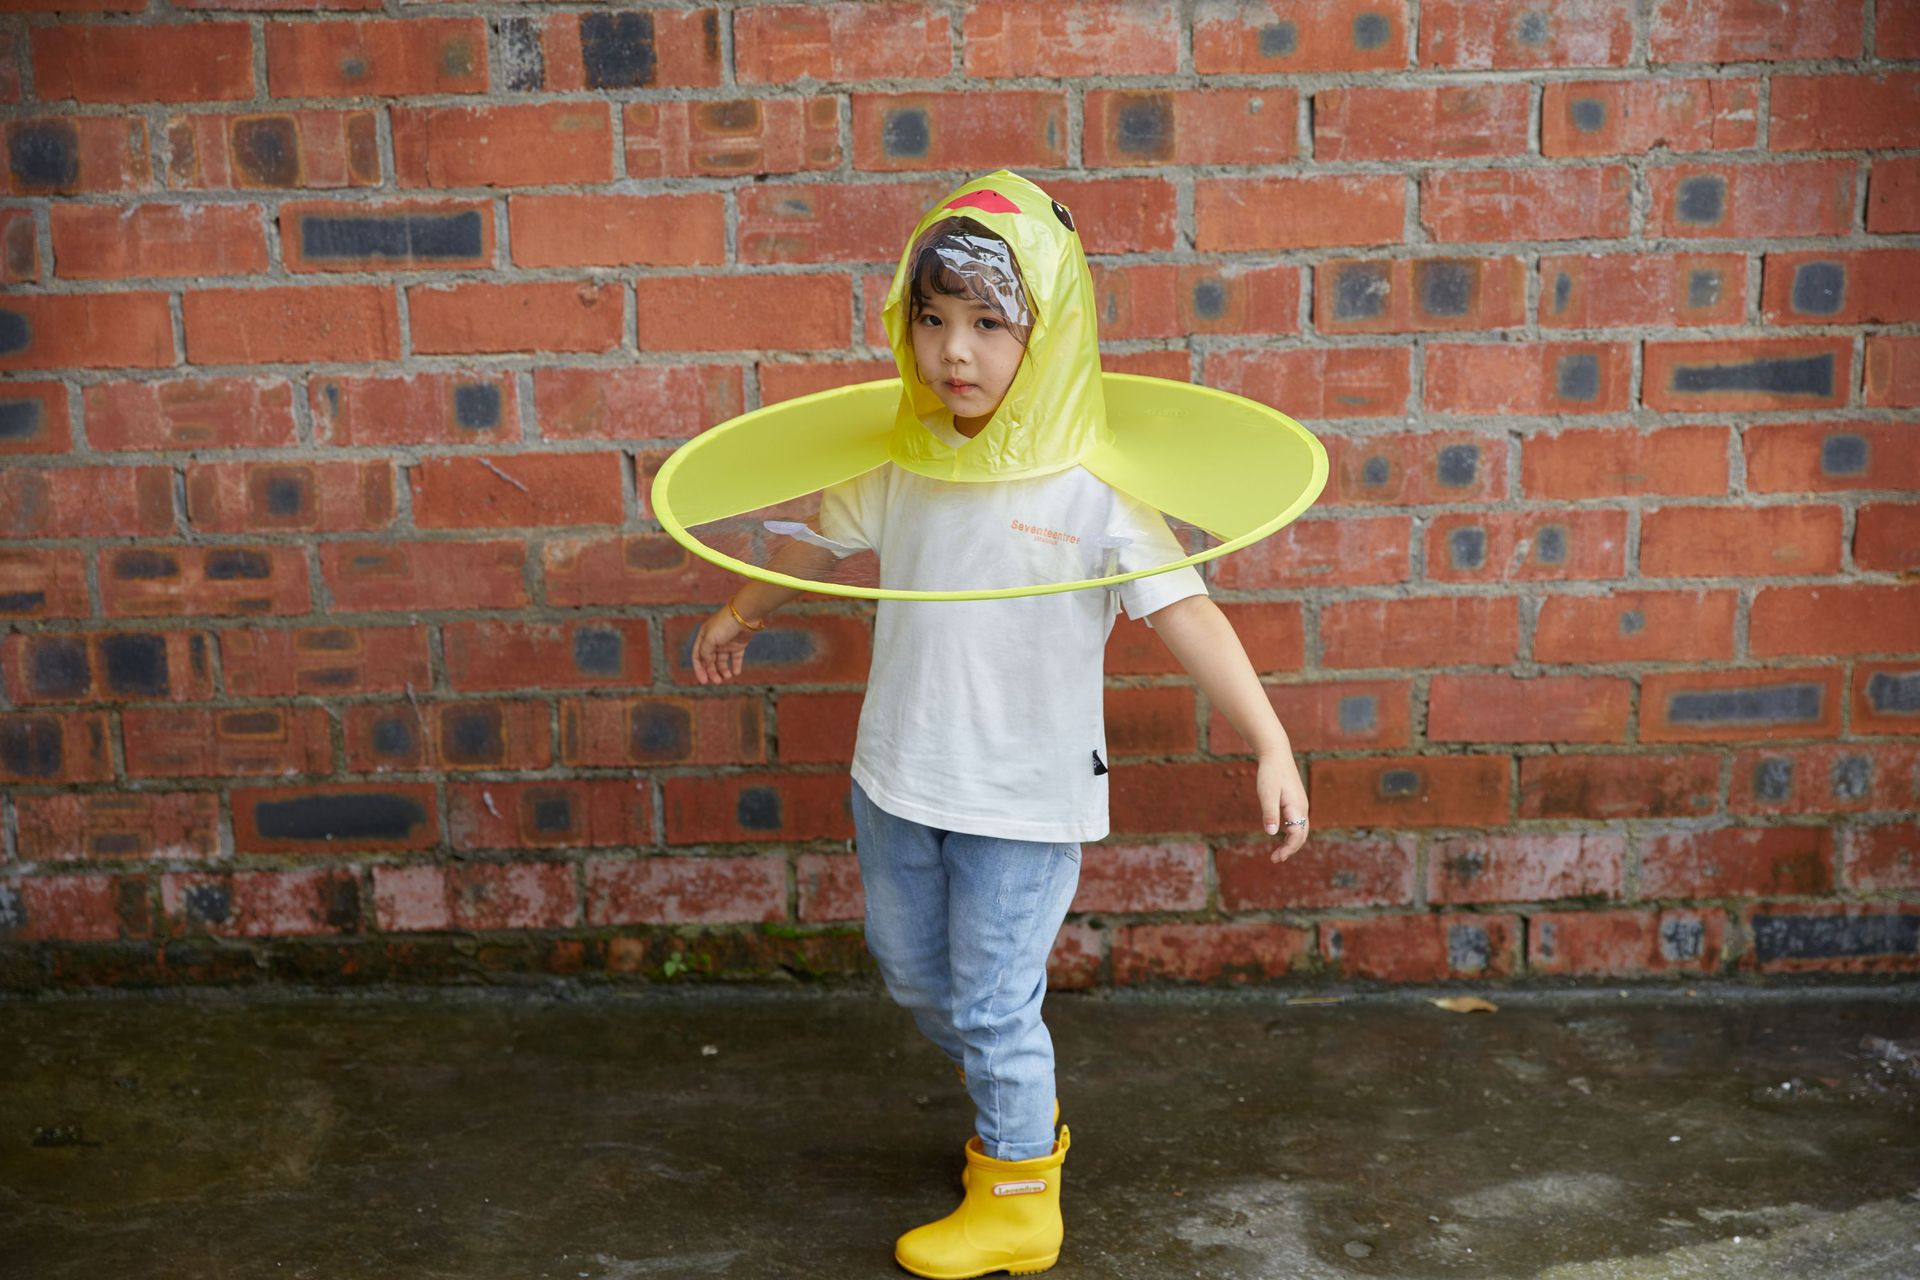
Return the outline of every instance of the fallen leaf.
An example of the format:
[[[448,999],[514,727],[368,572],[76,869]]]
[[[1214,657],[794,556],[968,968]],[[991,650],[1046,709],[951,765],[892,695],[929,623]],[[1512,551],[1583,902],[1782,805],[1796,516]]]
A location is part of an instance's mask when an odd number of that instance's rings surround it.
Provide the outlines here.
[[[1462,996],[1460,997],[1436,998],[1430,1002],[1437,1006],[1455,1012],[1493,1012],[1497,1010],[1497,1005],[1478,997]]]

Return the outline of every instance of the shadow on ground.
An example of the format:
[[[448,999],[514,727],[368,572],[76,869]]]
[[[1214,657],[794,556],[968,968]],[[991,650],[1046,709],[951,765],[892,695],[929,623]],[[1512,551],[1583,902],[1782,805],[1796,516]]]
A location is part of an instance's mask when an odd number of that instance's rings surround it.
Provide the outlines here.
[[[186,993],[20,998],[0,1002],[5,1062],[0,1099],[0,1272],[41,1280],[262,1277],[619,1280],[635,1277],[892,1277],[892,1236],[951,1207],[972,1111],[951,1074],[893,1006],[867,993],[747,989],[643,992]],[[1699,1277],[1894,1280],[1920,1271],[1920,987],[1491,992],[1497,1013],[1452,1014],[1411,991],[1293,1004],[1284,991],[1052,997],[1047,1008],[1074,1145],[1066,1167],[1067,1247],[1053,1276],[1112,1278],[1546,1277],[1557,1280]]]

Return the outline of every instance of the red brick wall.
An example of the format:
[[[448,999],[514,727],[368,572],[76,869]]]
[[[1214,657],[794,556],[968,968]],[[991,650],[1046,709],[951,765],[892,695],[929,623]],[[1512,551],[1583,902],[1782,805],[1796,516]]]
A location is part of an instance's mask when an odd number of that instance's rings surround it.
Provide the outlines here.
[[[822,598],[791,608],[756,644],[750,685],[695,688],[681,656],[696,622],[732,585],[655,531],[648,480],[673,444],[752,406],[891,370],[876,315],[900,238],[923,205],[957,179],[1002,164],[1028,172],[1074,209],[1096,268],[1110,367],[1200,381],[1281,405],[1323,434],[1334,476],[1307,518],[1212,572],[1307,766],[1317,835],[1284,867],[1255,835],[1251,760],[1141,626],[1115,633],[1110,694],[1115,836],[1092,850],[1056,967],[1062,984],[1325,975],[1379,979],[1911,969],[1920,963],[1920,423],[1920,0],[1275,0],[1271,3],[751,5],[646,9],[353,0],[13,0],[0,22],[0,97],[7,101],[0,357],[0,784],[0,970],[7,984],[564,974],[844,972],[863,966],[844,774],[870,641],[868,609]]]

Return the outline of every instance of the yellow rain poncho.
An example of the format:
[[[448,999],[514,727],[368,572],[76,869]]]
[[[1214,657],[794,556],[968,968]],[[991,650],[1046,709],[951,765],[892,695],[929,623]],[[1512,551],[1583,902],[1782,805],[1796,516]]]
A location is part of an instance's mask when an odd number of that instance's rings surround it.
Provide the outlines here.
[[[907,240],[885,301],[884,324],[901,376],[817,393],[755,410],[713,428],[677,449],[655,478],[651,501],[664,530],[700,557],[749,577],[830,595],[927,600],[990,599],[1102,587],[1215,558],[1272,534],[1308,508],[1324,486],[1328,468],[1324,448],[1306,429],[1271,407],[1228,393],[1165,379],[1100,372],[1093,282],[1070,212],[1020,175],[1001,170],[963,184],[928,210]],[[689,530],[794,502],[888,463],[936,480],[985,483],[1037,477],[1080,465],[1109,486],[1220,540],[1198,553],[1131,573],[1072,581],[935,591],[860,586],[781,574],[718,551]],[[908,314],[915,249],[935,224],[958,215],[982,223],[1010,246],[1032,308],[1026,353],[1000,406],[977,435],[954,445],[928,426],[943,421],[951,438],[952,414],[917,374]]]

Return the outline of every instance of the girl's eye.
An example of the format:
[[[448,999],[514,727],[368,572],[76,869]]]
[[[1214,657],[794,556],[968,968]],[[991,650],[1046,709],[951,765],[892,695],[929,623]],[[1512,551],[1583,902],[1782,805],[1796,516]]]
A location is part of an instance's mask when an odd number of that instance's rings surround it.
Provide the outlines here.
[[[982,318],[978,323],[988,326],[990,328],[995,328],[999,326],[999,322],[991,318]]]

